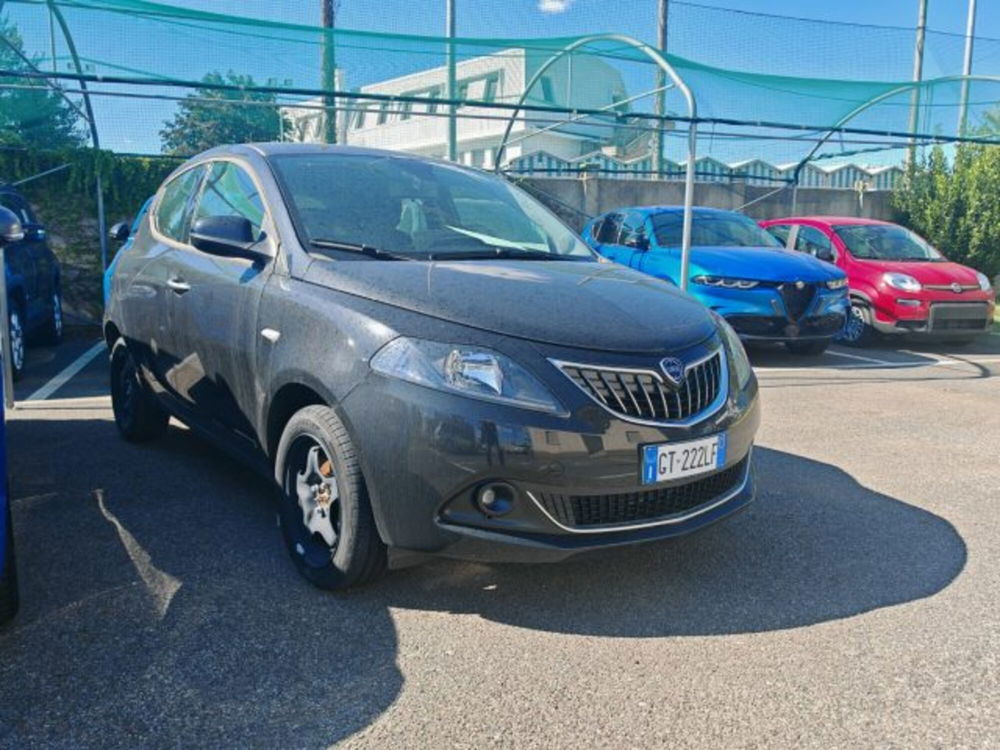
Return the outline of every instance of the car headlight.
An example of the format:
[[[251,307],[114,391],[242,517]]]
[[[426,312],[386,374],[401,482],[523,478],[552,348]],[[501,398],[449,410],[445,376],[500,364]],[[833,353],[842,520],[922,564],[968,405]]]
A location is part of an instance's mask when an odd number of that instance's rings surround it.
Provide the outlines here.
[[[842,289],[848,286],[848,282],[846,277],[829,280],[826,282],[826,286],[828,289],[835,290]]]
[[[469,397],[552,413],[561,413],[565,411],[545,387],[537,379],[509,357],[486,348],[462,345],[455,345],[413,338],[401,337],[391,341],[376,353],[369,363],[372,369],[381,374],[424,386]]]
[[[712,312],[725,348],[728,362],[736,377],[739,389],[744,389],[749,383],[754,374],[744,346],[737,333],[727,321],[719,313]]]
[[[754,280],[725,277],[706,275],[701,275],[691,278],[695,283],[707,286],[731,289],[751,289],[758,286],[759,282]]]
[[[909,292],[920,292],[923,286],[913,277],[906,274],[893,272],[883,274],[883,281],[889,286],[898,290]]]
[[[991,283],[988,277],[984,274],[980,272],[977,272],[977,278],[981,291],[989,291],[992,287]]]

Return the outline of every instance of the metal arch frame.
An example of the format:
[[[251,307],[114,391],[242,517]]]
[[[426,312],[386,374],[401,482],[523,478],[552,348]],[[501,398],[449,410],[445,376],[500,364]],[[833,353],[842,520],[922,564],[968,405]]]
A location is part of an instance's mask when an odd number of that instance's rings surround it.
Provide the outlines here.
[[[596,42],[607,41],[619,42],[635,49],[642,53],[658,66],[670,79],[686,100],[690,125],[688,132],[688,157],[685,176],[684,206],[682,232],[680,288],[687,290],[690,264],[691,234],[695,179],[695,163],[697,147],[697,102],[692,90],[660,51],[641,41],[627,35],[612,33],[591,35],[577,39],[549,58],[536,72],[525,86],[509,119],[494,161],[494,170],[498,173],[509,141],[512,129],[530,92],[548,69],[568,54],[579,48]]]
[[[840,129],[857,116],[885,100],[910,91],[929,87],[939,83],[960,82],[965,85],[973,81],[977,81],[1000,84],[1000,76],[982,75],[957,76],[947,76],[926,81],[918,81],[905,83],[883,92],[857,106],[838,120],[815,144],[809,152],[796,166],[792,179],[792,215],[797,212],[797,190],[802,169],[811,161],[816,154]],[[946,136],[941,140],[949,140]],[[961,132],[956,135],[961,136]]]

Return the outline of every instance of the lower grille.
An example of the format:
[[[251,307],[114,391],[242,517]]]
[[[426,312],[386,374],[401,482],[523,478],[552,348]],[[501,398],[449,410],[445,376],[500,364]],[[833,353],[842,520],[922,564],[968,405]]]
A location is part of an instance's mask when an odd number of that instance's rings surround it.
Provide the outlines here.
[[[929,331],[980,331],[985,330],[988,324],[988,303],[936,303],[930,306]]]
[[[654,422],[672,422],[686,420],[701,413],[713,404],[723,390],[726,374],[720,349],[706,359],[687,367],[683,379],[678,385],[668,384],[660,373],[653,370],[623,370],[570,363],[557,363],[560,368],[578,387],[611,412],[626,418]]]
[[[581,528],[610,527],[666,519],[698,508],[734,490],[742,484],[750,456],[722,471],[681,485],[628,493],[593,495],[568,495],[545,493],[537,495],[538,500],[548,514],[564,527]]]
[[[844,316],[837,314],[827,314],[802,318],[793,326],[786,317],[751,315],[730,315],[725,318],[741,336],[748,337],[777,338],[795,338],[799,336],[833,336],[844,326]],[[788,332],[790,327],[797,328],[797,334]]]
[[[796,321],[804,315],[811,305],[816,292],[815,284],[805,284],[800,287],[795,283],[787,282],[779,285],[778,289],[783,301],[787,315],[791,320]]]

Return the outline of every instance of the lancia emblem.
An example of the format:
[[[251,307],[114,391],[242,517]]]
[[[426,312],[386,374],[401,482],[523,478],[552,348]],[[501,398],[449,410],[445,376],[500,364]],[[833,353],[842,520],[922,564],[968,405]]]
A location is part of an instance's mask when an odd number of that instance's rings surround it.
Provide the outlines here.
[[[953,282],[951,285],[951,289],[955,294],[963,292],[963,287],[957,282]]]
[[[800,290],[804,288],[805,287],[805,283],[801,280],[797,280],[795,283],[795,287]]]
[[[669,357],[662,360],[660,364],[661,368],[667,377],[675,386],[679,386],[684,379],[686,371],[685,365],[680,359]]]

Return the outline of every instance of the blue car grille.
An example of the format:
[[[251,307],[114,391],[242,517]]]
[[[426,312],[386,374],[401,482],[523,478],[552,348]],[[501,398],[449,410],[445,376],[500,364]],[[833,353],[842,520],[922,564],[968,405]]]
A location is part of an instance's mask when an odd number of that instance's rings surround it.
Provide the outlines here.
[[[777,287],[784,303],[786,312],[789,318],[794,321],[799,320],[807,311],[811,305],[816,292],[816,286],[812,284],[805,284],[800,287],[796,284],[790,283],[782,283]]]
[[[669,422],[684,421],[704,411],[715,402],[720,393],[725,375],[721,354],[718,350],[708,358],[687,368],[683,380],[675,386],[654,370],[630,370],[564,363],[559,363],[560,368],[580,389],[611,412],[628,419],[656,422]]]
[[[590,528],[664,520],[676,515],[686,513],[732,492],[742,484],[747,470],[748,457],[736,464],[713,474],[678,485],[626,493],[590,495],[567,495],[551,493],[541,493],[536,497],[548,514],[563,526],[573,528]]]

